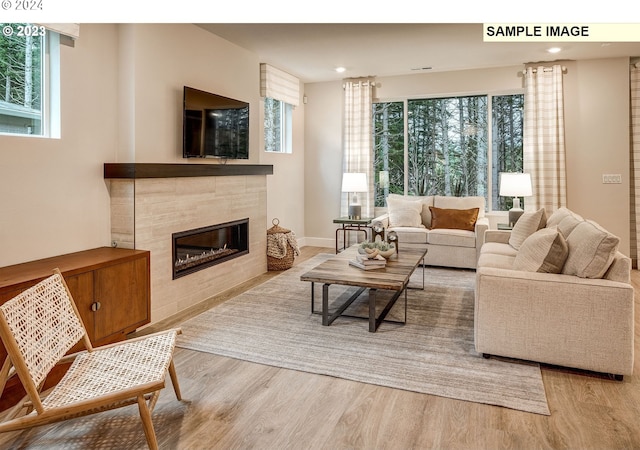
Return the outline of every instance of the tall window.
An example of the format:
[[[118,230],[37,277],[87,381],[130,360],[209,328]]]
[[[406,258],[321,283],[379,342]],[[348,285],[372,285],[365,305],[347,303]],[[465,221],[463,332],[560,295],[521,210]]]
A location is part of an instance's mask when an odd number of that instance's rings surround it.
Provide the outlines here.
[[[404,163],[405,159],[404,150],[404,102],[390,102],[388,103],[373,103],[374,161],[375,191],[375,206],[384,206],[386,197],[389,193],[404,194]]]
[[[291,153],[292,149],[292,125],[292,105],[286,103],[269,97],[265,97],[264,120],[264,131],[265,151],[272,152]]]
[[[473,96],[420,99],[412,99],[401,102],[376,103],[373,108],[374,124],[374,144],[376,179],[376,206],[383,206],[387,193],[422,195],[485,196],[489,210],[507,210],[510,206],[507,201],[498,196],[497,187],[499,171],[522,171],[522,114],[523,94],[496,96],[479,95]],[[491,152],[488,144],[491,140]]]
[[[512,208],[513,198],[499,196],[499,172],[521,172],[523,168],[523,128],[524,106],[524,95],[502,95],[492,97],[492,201],[493,209],[503,211]]]
[[[51,67],[50,53],[57,57],[58,34],[45,31],[45,27],[24,23],[1,23],[3,32],[0,36],[0,133],[45,136],[50,135],[52,119],[57,125],[57,118],[50,117],[51,106],[57,104],[58,89],[50,81],[51,71],[46,70]],[[56,51],[48,51],[55,45]]]

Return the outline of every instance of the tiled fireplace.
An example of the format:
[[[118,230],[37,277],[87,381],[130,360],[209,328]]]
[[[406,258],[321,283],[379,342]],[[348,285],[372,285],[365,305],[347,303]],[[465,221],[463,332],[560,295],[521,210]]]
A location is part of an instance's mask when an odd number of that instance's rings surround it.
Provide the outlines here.
[[[105,177],[108,181],[111,203],[111,227],[113,244],[121,247],[151,250],[151,318],[153,323],[166,318],[267,271],[266,256],[266,175],[272,173],[272,166],[181,164],[154,165],[136,164],[105,164]],[[210,231],[216,228],[220,231],[201,239],[181,241],[196,247],[199,254],[213,252],[220,256],[214,264],[206,264],[197,271],[182,267],[176,277],[174,237],[187,237],[191,231]],[[113,171],[113,166],[134,167],[133,171]],[[237,239],[238,233],[245,233],[245,242]],[[156,166],[160,168],[162,177],[154,175]]]

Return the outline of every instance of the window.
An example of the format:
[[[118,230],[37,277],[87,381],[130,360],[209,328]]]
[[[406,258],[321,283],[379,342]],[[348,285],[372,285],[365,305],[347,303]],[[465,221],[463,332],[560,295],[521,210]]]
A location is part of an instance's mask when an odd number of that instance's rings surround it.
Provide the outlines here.
[[[389,193],[417,195],[485,196],[488,210],[506,210],[510,208],[510,200],[498,196],[497,187],[499,171],[522,171],[522,138],[523,94],[496,96],[483,95],[421,99],[412,99],[397,102],[375,103],[373,107],[374,135],[375,206],[385,206],[384,200]]]
[[[57,33],[46,31],[44,27],[25,23],[2,23],[3,32],[0,38],[0,133],[7,134],[59,137],[59,83],[58,79],[59,37]]]
[[[265,97],[264,120],[264,131],[265,151],[271,152],[292,153],[292,105],[269,97]]]
[[[524,107],[524,95],[500,95],[492,98],[492,197],[493,210],[507,211],[512,207],[513,199],[509,197],[499,197],[499,172],[521,172],[523,168],[523,129]]]

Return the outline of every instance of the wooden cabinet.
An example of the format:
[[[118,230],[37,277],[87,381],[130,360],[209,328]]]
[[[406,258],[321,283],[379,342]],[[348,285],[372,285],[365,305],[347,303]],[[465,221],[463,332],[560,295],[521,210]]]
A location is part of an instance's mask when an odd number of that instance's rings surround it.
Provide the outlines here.
[[[50,275],[54,268],[60,268],[79,311],[93,345],[98,346],[124,340],[127,334],[139,327],[150,322],[150,255],[149,251],[104,247],[0,268],[0,305]],[[20,386],[13,386],[8,384],[0,399],[0,411],[11,405],[22,395]],[[53,374],[47,382],[51,384],[58,381],[62,372]],[[6,353],[3,344],[0,348],[0,364],[5,360]]]

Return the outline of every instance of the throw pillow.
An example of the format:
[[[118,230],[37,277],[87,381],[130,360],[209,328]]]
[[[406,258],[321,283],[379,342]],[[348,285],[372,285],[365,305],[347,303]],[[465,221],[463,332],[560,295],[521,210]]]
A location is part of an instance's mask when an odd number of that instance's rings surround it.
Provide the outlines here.
[[[395,197],[394,198],[388,197],[387,202],[389,217],[389,227],[415,227],[424,228],[421,215],[422,207],[422,203],[418,201],[408,200]]]
[[[522,215],[515,224],[511,232],[509,240],[510,245],[518,251],[526,238],[545,226],[546,220],[545,212],[544,208],[541,208],[536,211],[523,213]]]
[[[456,229],[474,231],[479,211],[479,208],[463,209],[448,209],[432,207],[429,207],[431,214],[431,221],[432,229],[440,228],[441,229]]]
[[[513,265],[514,269],[534,272],[553,273],[561,273],[569,252],[568,245],[563,235],[555,227],[543,228],[535,232],[524,240],[514,260]]]
[[[567,239],[569,250],[569,254],[562,273],[578,276],[584,278],[602,278],[609,268],[617,251],[619,243],[619,238],[605,230],[594,222],[590,221],[583,221],[577,225],[569,235]]]
[[[422,224],[427,228],[430,228],[431,224],[431,215],[429,210],[429,206],[432,206],[434,201],[434,196],[423,196],[403,195],[390,193],[387,197],[387,199],[398,199],[406,201],[413,201],[421,203],[422,206],[421,215]]]
[[[584,221],[581,217],[572,215],[564,218],[557,224],[558,230],[567,238],[571,233],[580,223]]]
[[[557,226],[564,218],[572,216],[577,216],[572,211],[565,207],[561,207],[556,210],[548,217],[547,222],[547,227],[552,227]]]

